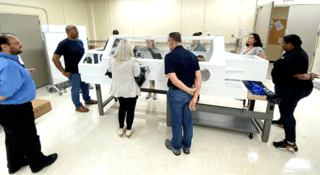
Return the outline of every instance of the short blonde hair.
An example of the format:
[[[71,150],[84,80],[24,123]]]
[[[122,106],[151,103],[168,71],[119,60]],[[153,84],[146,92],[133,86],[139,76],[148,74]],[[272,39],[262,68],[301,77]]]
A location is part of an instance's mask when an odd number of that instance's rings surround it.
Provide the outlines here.
[[[117,48],[114,55],[113,56],[114,60],[115,58],[115,63],[116,65],[122,62],[129,60],[133,57],[133,51],[132,46],[129,41],[126,40],[128,39],[123,39],[125,40],[121,40],[117,47]]]

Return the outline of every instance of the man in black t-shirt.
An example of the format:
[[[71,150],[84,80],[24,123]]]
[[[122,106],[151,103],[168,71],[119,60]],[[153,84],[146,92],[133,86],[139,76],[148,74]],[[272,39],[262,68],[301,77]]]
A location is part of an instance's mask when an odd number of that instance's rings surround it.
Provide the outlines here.
[[[54,53],[52,60],[57,68],[62,74],[68,78],[72,87],[71,91],[72,99],[77,111],[82,112],[87,112],[90,110],[83,106],[79,99],[79,93],[81,88],[82,95],[86,105],[87,104],[97,104],[97,100],[91,100],[91,97],[89,95],[89,84],[81,81],[81,77],[78,69],[78,65],[81,59],[84,54],[84,50],[83,43],[78,38],[78,31],[76,27],[72,25],[67,25],[66,30],[68,37],[60,42],[57,47],[56,51]],[[59,59],[60,59],[63,54],[64,58],[65,64],[65,69],[63,68]]]
[[[193,133],[193,127],[192,122],[191,111],[196,110],[195,104],[197,103],[200,90],[201,86],[201,74],[198,59],[195,55],[181,46],[181,34],[178,32],[173,32],[169,34],[168,42],[170,47],[172,51],[165,56],[165,72],[169,77],[168,84],[167,84],[169,88],[168,93],[168,97],[170,109],[172,126],[172,133],[173,135],[172,140],[166,139],[165,146],[170,150],[172,150],[175,155],[180,155],[180,150],[183,146],[183,152],[186,154],[190,154],[190,150]],[[182,128],[183,127],[184,137],[182,140]],[[193,84],[196,87],[192,88]]]

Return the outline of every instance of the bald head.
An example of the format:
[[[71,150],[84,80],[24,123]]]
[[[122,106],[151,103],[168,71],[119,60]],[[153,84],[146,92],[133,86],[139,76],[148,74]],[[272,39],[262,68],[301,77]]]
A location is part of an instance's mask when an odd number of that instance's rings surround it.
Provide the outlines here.
[[[14,55],[18,55],[18,54],[22,53],[21,47],[22,49],[23,45],[19,40],[17,37],[12,34],[1,34],[0,37],[0,52],[6,53]]]
[[[66,32],[68,36],[69,39],[74,41],[78,39],[78,31],[76,26],[72,25],[68,25],[66,28]]]
[[[77,27],[73,25],[67,25],[66,28],[66,32],[68,32],[70,30],[74,27]]]

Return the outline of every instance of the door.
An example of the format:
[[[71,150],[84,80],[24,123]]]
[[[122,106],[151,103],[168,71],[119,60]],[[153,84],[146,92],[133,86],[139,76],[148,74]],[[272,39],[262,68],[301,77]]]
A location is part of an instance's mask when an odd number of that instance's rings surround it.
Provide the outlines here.
[[[258,7],[257,11],[257,15],[255,29],[254,31],[259,35],[265,51],[266,53],[266,48],[269,38],[270,25],[272,25],[271,23],[271,19],[272,11],[274,6],[274,2],[270,2],[270,3],[264,5],[260,7]]]
[[[21,15],[11,14],[0,14],[0,33],[11,33],[17,36],[17,37],[23,44],[22,53],[20,54],[22,61],[23,59],[24,65],[28,68],[35,68],[37,72],[30,73],[35,83],[36,87],[40,87],[46,85],[50,83],[48,68],[46,58],[43,47],[41,33],[40,25],[39,21],[38,16]]]
[[[308,54],[309,60],[309,70],[310,72],[313,64],[315,50],[317,42],[319,25],[320,21],[320,5],[296,5],[290,7],[289,15],[288,20],[287,26],[287,30],[286,34],[295,34],[299,36],[301,38],[302,42],[302,47],[306,52]]]

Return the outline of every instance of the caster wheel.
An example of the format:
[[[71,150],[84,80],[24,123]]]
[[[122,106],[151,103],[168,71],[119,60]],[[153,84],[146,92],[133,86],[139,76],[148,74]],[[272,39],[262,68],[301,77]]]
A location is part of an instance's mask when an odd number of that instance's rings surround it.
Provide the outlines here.
[[[250,139],[254,138],[253,137],[253,133],[250,133],[249,136]]]
[[[68,91],[64,89],[64,93],[66,93]]]
[[[60,91],[59,90],[59,95],[62,96],[62,92]]]
[[[52,91],[52,89],[48,87],[47,86],[47,90],[50,94]]]

